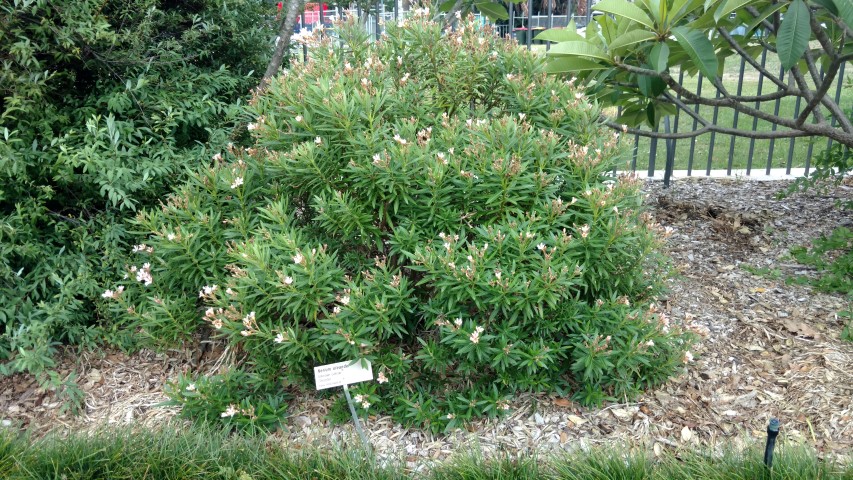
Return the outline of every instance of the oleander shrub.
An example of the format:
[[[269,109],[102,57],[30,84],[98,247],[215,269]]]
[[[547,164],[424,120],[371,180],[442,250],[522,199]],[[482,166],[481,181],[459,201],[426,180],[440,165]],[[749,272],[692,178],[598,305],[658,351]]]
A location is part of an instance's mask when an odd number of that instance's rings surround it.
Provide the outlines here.
[[[352,387],[361,411],[389,412],[403,423],[450,429],[473,417],[500,415],[513,393],[523,391],[571,393],[585,403],[628,398],[669,378],[689,359],[689,334],[653,306],[668,270],[658,250],[664,233],[644,210],[638,179],[611,173],[624,153],[617,137],[599,123],[600,111],[571,83],[546,75],[542,59],[496,37],[489,27],[466,21],[447,33],[420,14],[398,25],[389,25],[382,41],[372,42],[358,25],[337,25],[338,35],[313,38],[309,62],[286,71],[250,102],[256,119],[249,127],[257,141],[251,149],[232,146],[214,154],[212,166],[199,170],[158,208],[140,213],[135,226],[149,235],[137,248],[120,288],[104,292],[108,306],[130,326],[153,339],[178,337],[202,325],[224,339],[239,359],[230,367],[247,373],[246,381],[280,390],[313,387],[313,366],[347,360],[370,360],[377,380]],[[222,411],[224,389],[208,393],[215,399],[205,417],[236,421],[247,406]],[[172,400],[199,408],[204,399],[187,393],[188,378],[172,388]]]
[[[150,0],[79,0],[75,1],[17,0],[0,2],[0,362],[0,374],[18,371],[40,372],[51,367],[53,352],[60,343],[91,345],[116,335],[99,327],[98,300],[107,282],[112,282],[126,260],[126,252],[134,237],[125,225],[138,209],[157,205],[174,183],[181,183],[187,170],[210,161],[209,149],[241,140],[233,129],[244,117],[242,105],[264,69],[273,36],[271,26],[275,6],[258,0],[196,0],[189,2]]]

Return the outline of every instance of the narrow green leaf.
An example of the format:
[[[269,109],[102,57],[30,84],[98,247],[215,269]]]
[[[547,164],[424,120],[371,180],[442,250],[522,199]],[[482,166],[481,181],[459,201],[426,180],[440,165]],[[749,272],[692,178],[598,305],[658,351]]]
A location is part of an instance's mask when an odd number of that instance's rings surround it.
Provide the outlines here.
[[[702,31],[692,29],[685,26],[680,26],[671,30],[677,42],[687,54],[695,63],[701,73],[707,78],[715,78],[717,73],[718,65],[718,60],[715,53],[714,47]]]
[[[649,55],[649,59],[651,66],[656,72],[660,73],[666,70],[668,66],[669,53],[670,51],[669,47],[665,42],[660,42],[653,47]]]
[[[609,56],[601,49],[585,41],[568,41],[559,43],[553,46],[547,54],[550,56],[572,56],[597,58],[603,60],[610,60]]]
[[[785,14],[777,35],[777,52],[783,68],[790,69],[803,55],[808,45],[809,38],[811,33],[809,22],[809,10],[805,3],[801,0],[794,0],[790,5]]]
[[[643,42],[652,40],[656,38],[655,33],[647,30],[632,30],[621,35],[612,41],[609,46],[609,50],[612,52],[621,48]]]
[[[755,0],[726,0],[725,3],[722,3],[715,13],[714,16],[716,22],[720,22],[720,19],[728,17],[729,14],[737,10],[742,8],[748,4],[753,3]]]
[[[484,15],[493,21],[502,20],[508,20],[509,18],[508,12],[504,6],[500,4],[492,2],[483,2],[479,3],[475,3],[476,8]]]
[[[545,68],[546,73],[552,73],[550,74],[573,72],[597,70],[607,69],[609,67],[584,58],[574,57],[554,57],[548,59]]]
[[[833,0],[835,5],[838,12],[838,17],[849,27],[853,30],[853,1],[849,0]]]
[[[572,41],[584,41],[584,37],[577,33],[575,29],[551,28],[540,33],[534,38],[537,40],[557,42]]]
[[[651,29],[654,29],[654,24],[650,17],[641,9],[632,3],[621,0],[603,0],[593,6],[593,10],[609,13],[615,16],[627,18],[641,24],[646,26]]]

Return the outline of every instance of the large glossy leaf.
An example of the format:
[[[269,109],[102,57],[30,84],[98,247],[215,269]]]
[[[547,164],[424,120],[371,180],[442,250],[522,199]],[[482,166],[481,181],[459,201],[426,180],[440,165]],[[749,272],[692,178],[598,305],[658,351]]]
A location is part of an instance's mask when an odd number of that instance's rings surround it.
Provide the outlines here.
[[[666,89],[666,83],[659,77],[655,77],[644,75],[638,75],[637,82],[640,92],[646,97],[651,98],[655,98],[662,94]]]
[[[713,46],[709,40],[702,31],[692,29],[685,26],[680,26],[671,30],[677,42],[696,65],[701,73],[708,78],[715,78],[718,70],[718,60]]]
[[[727,0],[705,0],[704,5],[704,11],[707,12],[714,10],[723,2]]]
[[[755,0],[727,0],[721,4],[715,12],[714,17],[716,22],[719,22],[721,19],[726,17],[733,12],[746,6],[747,4],[754,3]]]
[[[763,21],[770,16],[785,6],[784,2],[768,6],[760,12],[759,16],[754,19],[747,27],[745,35],[748,37],[753,30]]]
[[[824,7],[831,13],[836,16],[839,14],[838,9],[835,4],[833,0],[812,0],[814,3]]]
[[[587,57],[596,58],[604,60],[609,60],[609,56],[601,49],[585,41],[568,41],[555,44],[547,53],[548,56],[566,56]]]
[[[508,20],[509,18],[508,12],[504,6],[498,3],[490,2],[482,2],[478,3],[475,3],[476,8],[484,15],[493,21],[502,20]]]
[[[833,0],[837,10],[839,18],[841,18],[847,26],[853,29],[853,1],[849,0]]]
[[[801,0],[794,0],[790,5],[785,14],[778,32],[777,33],[777,50],[778,56],[782,65],[785,69],[790,69],[803,55],[807,47],[811,33],[809,22],[809,10],[805,3]]]
[[[668,45],[663,42],[656,44],[652,49],[649,55],[649,59],[652,69],[659,73],[660,73],[666,70],[668,66],[669,54],[670,50]]]
[[[670,15],[668,19],[669,24],[673,25],[690,13],[698,10],[703,3],[703,0],[674,0],[673,4],[670,11]]]
[[[607,69],[609,67],[584,58],[574,57],[556,57],[548,59],[544,70],[548,73],[560,73],[586,71]]]
[[[653,32],[646,30],[632,30],[621,35],[612,41],[609,46],[609,50],[612,52],[618,49],[639,43],[652,40],[656,38],[656,36]]]
[[[584,37],[577,33],[576,30],[567,28],[552,28],[539,33],[535,38],[536,40],[557,42],[574,41],[584,41]]]
[[[646,26],[651,29],[654,29],[654,24],[650,17],[641,9],[632,3],[622,0],[603,0],[593,6],[593,10],[609,13],[618,17],[624,17]]]

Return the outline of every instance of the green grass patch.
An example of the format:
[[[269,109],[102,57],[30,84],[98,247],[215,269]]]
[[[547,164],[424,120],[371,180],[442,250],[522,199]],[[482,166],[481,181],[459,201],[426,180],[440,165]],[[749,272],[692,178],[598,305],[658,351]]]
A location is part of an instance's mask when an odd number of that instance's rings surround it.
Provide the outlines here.
[[[246,480],[275,479],[352,479],[371,480],[428,478],[437,480],[494,479],[703,479],[776,479],[780,480],[817,479],[853,479],[853,467],[820,460],[804,447],[777,446],[772,473],[763,466],[760,444],[744,451],[709,455],[685,450],[655,458],[639,450],[596,449],[591,452],[541,457],[523,456],[517,459],[503,458],[488,461],[474,454],[458,456],[451,460],[431,465],[429,472],[412,472],[404,468],[402,461],[393,461],[382,467],[372,457],[358,450],[297,450],[264,438],[229,434],[224,431],[198,427],[184,428],[169,426],[158,430],[133,432],[127,429],[104,430],[90,434],[55,436],[34,440],[8,432],[0,433],[0,478],[7,479],[177,479],[223,479]]]

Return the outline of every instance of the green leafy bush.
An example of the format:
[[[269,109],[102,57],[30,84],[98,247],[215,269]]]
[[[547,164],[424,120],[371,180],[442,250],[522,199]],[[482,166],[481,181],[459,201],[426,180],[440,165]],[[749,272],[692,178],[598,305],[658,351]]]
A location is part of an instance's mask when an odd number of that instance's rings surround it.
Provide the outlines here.
[[[361,411],[387,411],[404,423],[449,429],[473,417],[500,415],[514,391],[572,391],[585,404],[629,396],[667,379],[689,359],[688,334],[653,307],[667,269],[657,250],[660,230],[643,211],[639,180],[610,174],[622,154],[617,138],[599,124],[600,113],[573,84],[545,75],[543,60],[497,38],[489,28],[464,21],[455,32],[446,32],[420,15],[388,29],[382,42],[371,42],[357,24],[338,25],[344,48],[328,37],[314,38],[310,61],[283,74],[250,103],[257,120],[249,126],[258,143],[251,149],[231,147],[214,155],[212,166],[199,170],[160,207],[139,214],[136,228],[149,232],[119,289],[104,293],[117,316],[154,339],[183,335],[203,321],[240,353],[247,382],[284,387],[312,385],[314,365],[347,360],[370,359],[378,381],[352,387]],[[195,403],[177,386],[172,399],[190,405]]]
[[[0,3],[0,230],[0,360],[9,360],[0,371],[40,371],[52,365],[52,352],[59,343],[90,344],[104,339],[104,332],[97,327],[96,299],[124,264],[127,244],[132,239],[124,220],[138,208],[156,205],[174,183],[180,183],[186,170],[209,160],[208,149],[231,140],[233,125],[244,115],[240,101],[247,97],[266,61],[271,31],[264,15],[273,12],[275,6],[252,0],[201,0],[190,2],[88,0],[58,2],[25,0]]]

